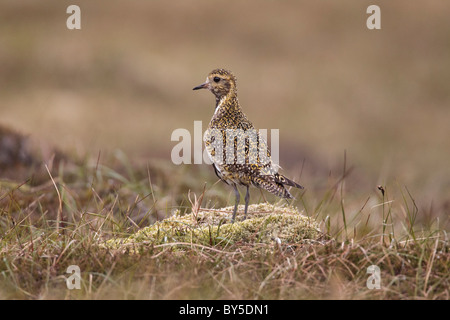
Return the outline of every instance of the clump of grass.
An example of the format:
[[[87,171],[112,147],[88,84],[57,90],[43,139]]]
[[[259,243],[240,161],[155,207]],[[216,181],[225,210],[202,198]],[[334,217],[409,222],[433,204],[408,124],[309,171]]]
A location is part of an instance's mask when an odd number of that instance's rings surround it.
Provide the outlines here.
[[[246,220],[230,223],[229,218],[233,208],[229,207],[218,209],[201,209],[189,214],[181,216],[179,210],[171,217],[140,230],[135,234],[123,239],[114,239],[107,242],[107,246],[113,248],[124,248],[135,247],[143,244],[180,243],[221,246],[222,247],[238,243],[268,244],[272,243],[297,244],[305,240],[317,240],[322,237],[319,225],[310,218],[303,216],[297,209],[288,207],[278,207],[263,203],[250,205],[247,212],[249,216]],[[243,205],[238,209],[243,211]]]

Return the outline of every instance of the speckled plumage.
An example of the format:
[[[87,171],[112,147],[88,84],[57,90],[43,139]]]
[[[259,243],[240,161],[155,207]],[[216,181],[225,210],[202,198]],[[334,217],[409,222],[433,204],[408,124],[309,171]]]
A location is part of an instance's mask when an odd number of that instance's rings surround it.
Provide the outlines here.
[[[194,88],[194,90],[201,89],[208,89],[214,94],[216,99],[215,112],[205,133],[204,140],[207,151],[213,163],[214,170],[220,179],[234,188],[236,196],[236,204],[231,221],[234,221],[240,197],[237,186],[242,185],[248,187],[245,199],[245,217],[247,212],[249,197],[249,185],[264,189],[280,197],[291,199],[292,196],[284,185],[299,188],[303,187],[282,175],[278,173],[278,166],[272,162],[267,144],[265,140],[254,127],[243,112],[240,106],[237,95],[236,78],[231,72],[224,69],[215,69],[208,76],[205,83]]]

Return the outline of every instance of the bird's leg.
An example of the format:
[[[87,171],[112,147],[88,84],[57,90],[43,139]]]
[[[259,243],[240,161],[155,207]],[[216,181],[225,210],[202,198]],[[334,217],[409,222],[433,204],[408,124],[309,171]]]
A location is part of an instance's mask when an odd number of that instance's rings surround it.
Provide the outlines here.
[[[238,205],[240,201],[240,194],[236,185],[236,184],[231,185],[233,186],[235,193],[236,198],[235,203],[235,205],[233,213],[231,222],[234,223],[238,206]]]
[[[249,190],[249,185],[247,185],[247,189],[245,199],[245,210],[244,221],[246,218],[248,207],[250,197]]]

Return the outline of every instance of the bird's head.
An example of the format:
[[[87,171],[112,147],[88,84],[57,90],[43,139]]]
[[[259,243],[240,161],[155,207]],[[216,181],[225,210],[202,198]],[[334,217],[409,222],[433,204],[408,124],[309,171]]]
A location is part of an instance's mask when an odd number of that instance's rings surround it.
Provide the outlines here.
[[[237,89],[236,88],[236,78],[231,72],[224,69],[216,69],[209,73],[206,79],[206,82],[200,85],[193,88],[193,90],[203,89],[207,89],[211,91],[215,96],[218,101],[223,97],[228,95],[231,92],[236,93]]]

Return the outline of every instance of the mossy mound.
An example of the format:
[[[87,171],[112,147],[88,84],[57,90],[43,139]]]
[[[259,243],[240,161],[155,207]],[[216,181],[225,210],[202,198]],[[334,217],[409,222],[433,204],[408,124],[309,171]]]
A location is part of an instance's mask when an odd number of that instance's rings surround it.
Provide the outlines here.
[[[191,243],[205,245],[213,245],[224,246],[236,243],[274,243],[297,244],[307,239],[318,240],[322,235],[317,223],[311,219],[301,214],[296,208],[275,206],[267,204],[249,205],[247,220],[242,220],[244,207],[240,205],[235,223],[229,223],[233,207],[228,207],[220,209],[200,209],[197,214],[180,215],[178,211],[171,217],[145,228],[126,238],[108,240],[106,247],[117,249],[152,244],[156,245],[166,243]]]

